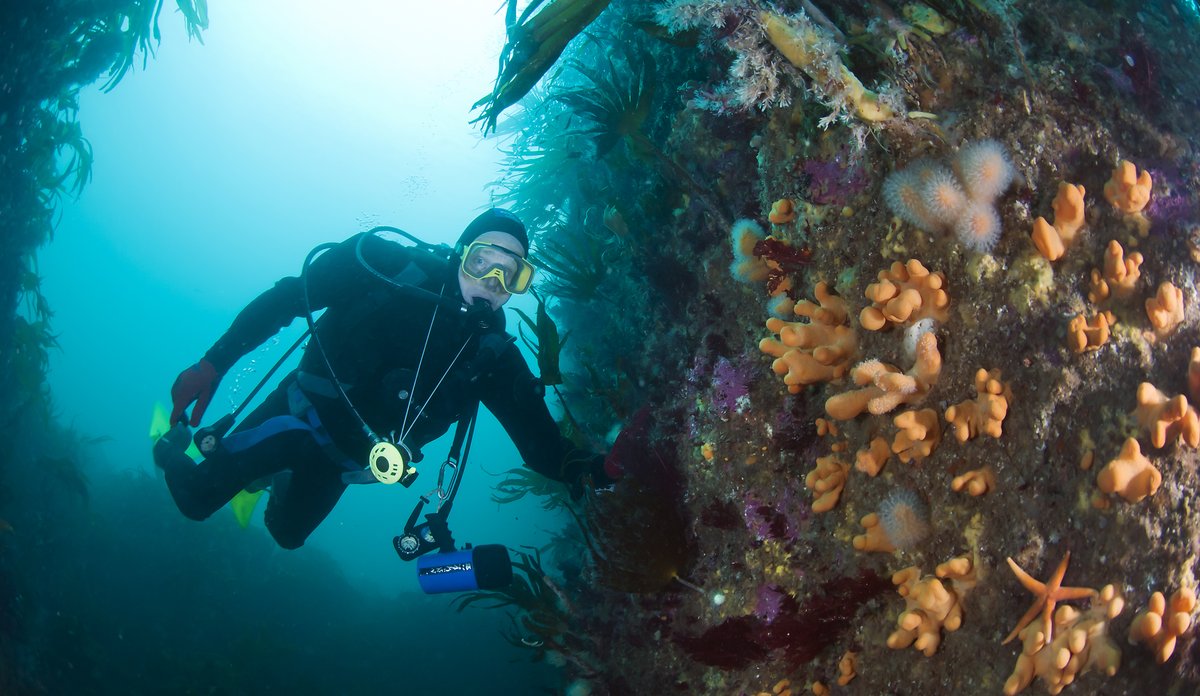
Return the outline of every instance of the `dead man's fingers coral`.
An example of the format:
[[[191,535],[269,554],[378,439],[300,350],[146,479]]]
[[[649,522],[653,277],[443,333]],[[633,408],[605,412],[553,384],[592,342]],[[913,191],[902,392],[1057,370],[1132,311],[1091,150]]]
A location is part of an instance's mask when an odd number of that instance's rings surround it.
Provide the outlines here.
[[[1154,592],[1149,601],[1147,610],[1138,614],[1130,625],[1129,634],[1129,643],[1141,642],[1147,644],[1154,650],[1157,661],[1161,664],[1166,662],[1173,653],[1178,637],[1188,631],[1192,623],[1192,614],[1196,611],[1197,603],[1195,594],[1190,588],[1181,588],[1171,598],[1169,605],[1162,592]]]
[[[1067,332],[1068,347],[1075,353],[1081,353],[1098,349],[1106,343],[1111,336],[1111,328],[1116,322],[1116,317],[1109,311],[1104,311],[1089,319],[1082,314],[1078,315],[1068,323]]]
[[[1148,318],[1156,333],[1161,338],[1171,333],[1184,319],[1182,291],[1170,282],[1163,282],[1159,287],[1155,296],[1145,301],[1145,308]]]
[[[1090,276],[1091,281],[1088,297],[1091,302],[1099,303],[1113,296],[1120,298],[1128,297],[1133,291],[1140,276],[1140,267],[1144,260],[1141,252],[1134,252],[1126,255],[1122,246],[1115,240],[1111,240],[1106,249],[1103,261],[1103,270],[1093,269]]]
[[[1200,446],[1200,416],[1184,395],[1170,397],[1148,382],[1140,383],[1136,395],[1137,404],[1134,414],[1144,431],[1149,435],[1151,443],[1155,448],[1160,448],[1177,439],[1190,447]]]
[[[1055,261],[1063,256],[1067,247],[1071,244],[1084,223],[1084,187],[1060,181],[1058,193],[1052,204],[1054,212],[1054,224],[1039,216],[1034,223],[1032,239],[1040,254],[1048,260]]]
[[[985,494],[996,487],[996,478],[994,472],[990,466],[986,466],[965,473],[954,478],[951,483],[952,490],[956,492],[966,491],[969,495],[977,497]]]
[[[897,454],[902,462],[920,461],[928,457],[940,441],[941,433],[940,423],[937,412],[932,409],[904,411],[893,419],[894,424],[900,429],[896,436],[892,445],[892,451]]]
[[[975,387],[978,395],[974,401],[964,401],[949,407],[945,413],[946,420],[953,425],[956,439],[963,443],[982,433],[998,439],[1002,434],[1002,425],[1012,401],[1012,392],[1008,384],[1000,380],[1001,373],[997,368],[990,371],[980,368],[975,375]]]
[[[818,513],[828,512],[836,506],[845,485],[850,465],[840,460],[834,455],[828,455],[816,459],[816,467],[806,476],[806,485],[816,496],[812,505],[813,512]]]
[[[1137,439],[1128,438],[1117,457],[1109,462],[1097,475],[1097,484],[1100,490],[1107,494],[1118,494],[1130,503],[1136,503],[1155,493],[1161,484],[1162,476],[1152,462],[1142,454]]]
[[[905,264],[896,261],[889,269],[879,272],[877,282],[868,286],[864,294],[873,305],[864,308],[860,314],[860,324],[868,330],[877,331],[892,325],[912,323],[928,317],[943,323],[948,317],[949,297],[945,289],[944,274],[931,272],[918,260],[912,259]]]
[[[1122,212],[1128,214],[1137,213],[1143,210],[1149,202],[1152,188],[1152,179],[1148,171],[1144,170],[1138,173],[1136,165],[1126,160],[1121,160],[1114,169],[1111,177],[1104,187],[1104,196],[1113,207]]]

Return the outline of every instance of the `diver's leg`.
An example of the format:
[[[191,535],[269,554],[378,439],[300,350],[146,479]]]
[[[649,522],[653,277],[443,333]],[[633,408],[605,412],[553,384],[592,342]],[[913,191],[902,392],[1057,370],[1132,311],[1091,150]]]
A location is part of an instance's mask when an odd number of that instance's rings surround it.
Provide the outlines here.
[[[257,431],[269,431],[271,420],[288,414],[286,391],[278,388],[235,429],[234,433],[252,441],[250,446],[222,452],[195,464],[184,452],[189,443],[178,435],[187,431],[182,428],[174,429],[155,445],[155,461],[163,469],[168,489],[181,512],[190,519],[203,520],[222,507],[239,491],[261,478],[286,467],[290,455],[312,441],[306,431],[283,431],[266,435],[260,440],[244,437]]]
[[[305,456],[293,460],[292,472],[284,486],[273,487],[265,514],[265,523],[270,533],[280,546],[287,549],[294,549],[301,546],[314,529],[326,518],[347,488],[341,477],[342,469],[328,459],[313,445]]]

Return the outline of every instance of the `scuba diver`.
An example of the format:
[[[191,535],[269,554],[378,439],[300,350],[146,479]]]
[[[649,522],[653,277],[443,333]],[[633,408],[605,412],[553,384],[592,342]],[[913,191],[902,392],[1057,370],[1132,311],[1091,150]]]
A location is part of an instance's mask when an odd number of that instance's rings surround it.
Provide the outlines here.
[[[512,295],[528,291],[534,270],[527,260],[528,238],[524,224],[508,211],[491,208],[467,225],[454,247],[428,245],[396,228],[379,228],[312,250],[299,277],[285,277],[248,304],[200,361],[184,370],[172,385],[171,429],[153,446],[155,460],[180,511],[193,520],[204,520],[244,490],[271,489],[264,520],[271,535],[282,548],[297,549],[328,515],[349,484],[379,481],[412,484],[423,446],[457,426],[451,452],[438,475],[437,495],[422,496],[405,532],[422,529],[424,542],[412,534],[396,538],[396,549],[405,559],[449,544],[444,516],[427,515],[441,539],[415,524],[421,505],[436,497],[445,505],[459,483],[459,450],[465,439],[468,450],[476,409],[481,402],[499,421],[530,469],[567,485],[575,497],[587,486],[602,487],[612,482],[604,469],[604,456],[578,449],[561,434],[543,399],[544,390],[506,331],[502,307]],[[238,410],[196,434],[195,443],[205,457],[198,464],[185,452],[193,438],[188,426],[198,426],[222,377],[244,356],[300,316],[309,322],[308,343],[299,364],[264,401],[230,431]],[[401,234],[416,244],[410,247],[377,234],[380,229]],[[451,486],[441,479],[449,472]]]

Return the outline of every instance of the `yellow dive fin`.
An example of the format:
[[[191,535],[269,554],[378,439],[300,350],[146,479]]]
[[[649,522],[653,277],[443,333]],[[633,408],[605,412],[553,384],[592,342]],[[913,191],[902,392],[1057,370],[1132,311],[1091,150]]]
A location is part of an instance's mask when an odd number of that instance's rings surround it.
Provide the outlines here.
[[[261,498],[265,490],[260,490],[253,492],[249,492],[245,490],[241,490],[230,500],[230,505],[240,526],[244,529],[248,527],[252,514],[260,498]]]
[[[170,430],[169,419],[169,415],[165,406],[160,402],[155,402],[153,409],[149,433],[149,436],[152,441],[156,441]]]
[[[149,436],[152,442],[155,442],[170,430],[170,421],[169,414],[165,406],[160,401],[154,404],[149,432]],[[194,460],[198,460],[203,458],[200,452],[193,442],[187,447],[186,454]]]

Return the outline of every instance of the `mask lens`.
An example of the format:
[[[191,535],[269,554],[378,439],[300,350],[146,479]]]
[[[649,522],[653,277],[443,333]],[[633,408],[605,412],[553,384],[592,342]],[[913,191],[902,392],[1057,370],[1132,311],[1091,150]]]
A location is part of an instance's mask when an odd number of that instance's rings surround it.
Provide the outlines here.
[[[529,263],[513,252],[496,245],[478,242],[473,242],[463,256],[462,269],[468,276],[478,280],[495,277],[508,294],[520,294],[527,291],[532,280],[533,268]]]

